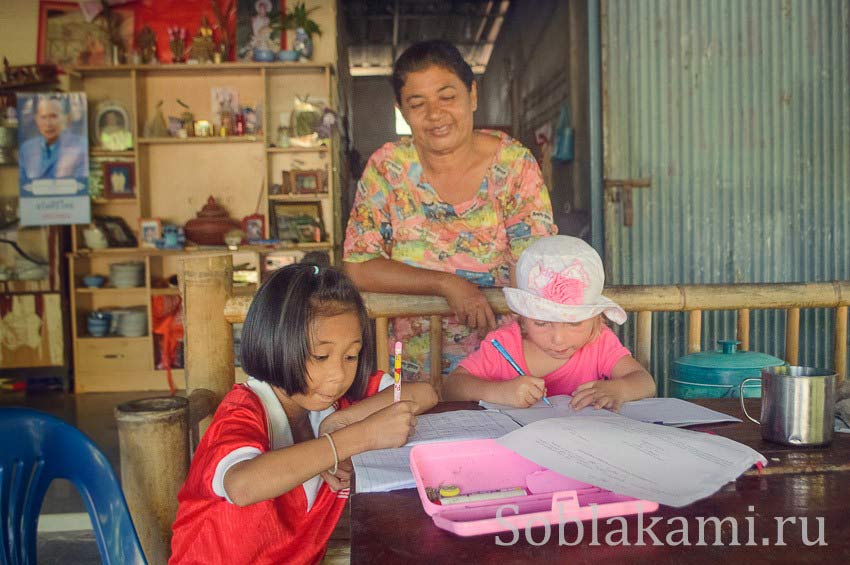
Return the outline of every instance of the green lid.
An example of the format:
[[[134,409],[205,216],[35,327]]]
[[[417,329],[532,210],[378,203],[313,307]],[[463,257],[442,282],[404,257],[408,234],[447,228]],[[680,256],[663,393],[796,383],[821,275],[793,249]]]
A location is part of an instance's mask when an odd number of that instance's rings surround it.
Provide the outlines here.
[[[692,367],[719,369],[758,369],[786,364],[783,360],[764,353],[744,351],[737,351],[736,347],[741,341],[729,340],[718,340],[722,350],[699,352],[684,356],[675,361],[676,364]]]

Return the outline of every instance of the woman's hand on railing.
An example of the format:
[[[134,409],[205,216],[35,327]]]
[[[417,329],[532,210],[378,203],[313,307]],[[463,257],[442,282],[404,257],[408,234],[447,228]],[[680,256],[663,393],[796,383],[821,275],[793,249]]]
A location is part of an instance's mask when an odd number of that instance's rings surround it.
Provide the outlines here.
[[[460,322],[470,328],[478,330],[479,335],[484,335],[489,331],[496,328],[496,319],[492,308],[480,288],[459,276],[453,275],[445,278],[440,286],[441,294],[446,300]]]

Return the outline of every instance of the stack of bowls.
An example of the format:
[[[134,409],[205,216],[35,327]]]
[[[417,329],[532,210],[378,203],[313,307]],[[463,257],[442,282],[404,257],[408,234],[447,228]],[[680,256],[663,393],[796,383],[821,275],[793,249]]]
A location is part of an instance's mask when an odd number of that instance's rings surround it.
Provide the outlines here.
[[[110,274],[109,278],[113,287],[118,288],[128,288],[144,286],[144,263],[136,261],[112,263],[110,266]]]
[[[87,329],[90,335],[94,337],[102,337],[106,335],[110,329],[112,314],[108,312],[100,311],[92,311],[87,318]]]
[[[113,317],[113,321],[111,333],[126,337],[141,337],[147,335],[147,310],[143,307],[131,308],[112,311]]]

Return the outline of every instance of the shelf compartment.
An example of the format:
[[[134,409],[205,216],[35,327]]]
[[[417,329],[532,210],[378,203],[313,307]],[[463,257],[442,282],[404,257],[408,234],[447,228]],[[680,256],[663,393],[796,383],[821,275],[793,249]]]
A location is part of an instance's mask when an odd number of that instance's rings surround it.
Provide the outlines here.
[[[319,146],[315,147],[306,148],[302,147],[290,147],[286,148],[278,147],[268,147],[267,150],[270,153],[327,153],[329,150],[328,146]]]
[[[263,141],[263,136],[244,135],[246,136],[230,136],[188,137],[184,138],[170,137],[141,138],[137,141],[142,145],[165,144],[189,144],[212,143],[254,143]]]
[[[147,287],[131,287],[125,288],[103,287],[81,287],[76,288],[76,292],[82,294],[101,294],[105,295],[114,294],[134,294],[132,293],[147,294]]]

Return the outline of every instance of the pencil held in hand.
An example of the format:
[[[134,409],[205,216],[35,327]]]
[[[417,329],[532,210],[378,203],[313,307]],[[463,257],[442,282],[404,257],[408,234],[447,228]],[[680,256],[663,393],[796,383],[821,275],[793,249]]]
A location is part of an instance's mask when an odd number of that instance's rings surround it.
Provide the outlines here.
[[[490,341],[493,346],[512,367],[520,377],[526,374],[524,372],[521,368],[497,339],[491,339]],[[544,393],[543,400],[550,408],[552,405]]]
[[[399,402],[401,399],[401,357],[402,345],[400,341],[396,341],[395,346],[394,371],[394,402]]]

